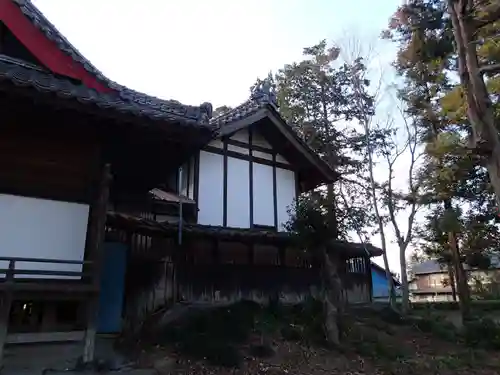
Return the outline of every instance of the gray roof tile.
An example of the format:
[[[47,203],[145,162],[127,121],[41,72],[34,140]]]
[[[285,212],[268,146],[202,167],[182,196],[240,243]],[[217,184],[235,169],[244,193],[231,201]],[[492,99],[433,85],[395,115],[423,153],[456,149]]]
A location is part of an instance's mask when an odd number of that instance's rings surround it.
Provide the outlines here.
[[[171,109],[165,110],[155,108],[148,105],[124,99],[115,92],[107,93],[100,93],[83,85],[79,85],[63,77],[59,77],[48,72],[11,59],[0,58],[0,83],[5,84],[13,84],[17,86],[36,89],[38,92],[54,94],[63,99],[74,100],[83,104],[94,105],[100,108],[108,108],[119,112],[131,114],[140,117],[145,117],[154,120],[165,120],[178,122],[184,124],[200,125],[200,117],[202,114],[199,107],[185,106],[179,107],[175,110]]]
[[[123,103],[129,102],[129,106],[132,107],[136,104],[140,107],[142,111],[147,112],[147,107],[149,107],[149,115],[154,118],[161,118],[161,112],[167,113],[163,118],[168,119],[172,115],[178,119],[185,116],[188,121],[195,120],[203,125],[207,125],[212,115],[212,105],[209,103],[204,103],[198,107],[185,105],[175,100],[163,100],[128,88],[110,80],[106,77],[81,54],[57,29],[30,0],[14,0],[21,10],[31,21],[36,27],[44,33],[47,38],[55,43],[61,51],[68,55],[75,61],[81,64],[84,68],[101,82],[112,89],[116,90]]]
[[[446,266],[441,264],[436,260],[430,259],[431,260],[426,260],[420,263],[413,266],[412,272],[417,275],[447,272]],[[500,259],[498,255],[492,254],[490,258],[491,263],[490,268],[500,268]],[[464,269],[471,269],[465,263],[464,265]]]

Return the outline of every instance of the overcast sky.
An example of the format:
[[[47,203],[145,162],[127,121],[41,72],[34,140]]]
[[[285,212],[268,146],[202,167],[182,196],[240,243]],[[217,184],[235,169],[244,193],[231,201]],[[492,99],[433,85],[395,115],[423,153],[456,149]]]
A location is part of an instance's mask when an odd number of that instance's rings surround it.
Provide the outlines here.
[[[341,40],[352,34],[371,44],[378,36],[401,0],[265,0],[213,0],[209,1],[193,0],[32,0],[36,5],[57,28],[99,69],[111,79],[131,88],[165,99],[175,99],[187,104],[198,105],[204,102],[211,102],[215,108],[221,105],[235,106],[248,98],[250,85],[259,77],[263,78],[271,70],[275,71],[284,65],[300,59],[304,47],[310,46],[325,38],[331,41]],[[394,48],[383,47],[377,54],[377,64],[386,65],[394,59]],[[389,253],[391,268],[399,271],[397,249],[392,244]],[[380,244],[375,237],[373,243]]]

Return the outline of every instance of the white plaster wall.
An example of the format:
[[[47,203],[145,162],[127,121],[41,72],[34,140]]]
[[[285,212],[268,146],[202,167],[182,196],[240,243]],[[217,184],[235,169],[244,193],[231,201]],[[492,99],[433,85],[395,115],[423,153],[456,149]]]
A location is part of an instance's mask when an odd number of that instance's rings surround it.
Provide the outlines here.
[[[258,146],[267,148],[272,149],[272,147],[262,135],[258,133],[254,132],[253,131],[252,138],[252,144]]]
[[[198,206],[199,210],[198,215],[198,223],[209,225],[223,225],[223,156],[204,151],[200,151]]]
[[[276,156],[276,161],[280,163],[289,164],[287,160],[282,156],[278,154]]]
[[[249,196],[250,192],[249,173],[249,161],[228,157],[227,186],[227,227],[244,228],[250,228],[250,201]]]
[[[252,156],[259,158],[265,159],[271,161],[273,160],[273,155],[272,157],[271,149],[269,153],[260,151],[257,151],[253,150],[252,152]]]
[[[231,139],[242,142],[247,143],[249,142],[249,134],[248,129],[242,129],[230,137]]]
[[[84,256],[89,210],[89,205],[10,195],[0,194],[0,256],[7,257],[39,258],[82,261]],[[78,265],[25,262],[16,262],[16,269],[33,270],[68,271],[74,271],[78,272],[82,270],[82,266]],[[67,277],[23,275],[22,278],[73,278]],[[0,262],[0,268],[8,268],[8,262]]]
[[[255,163],[253,163],[253,210],[254,224],[274,226],[274,207],[273,184],[273,169],[271,166]]]
[[[244,148],[242,147],[236,146],[229,144],[228,146],[228,150],[231,151],[236,152],[240,154],[244,154],[247,155],[249,154],[249,150],[248,148]]]
[[[277,198],[278,230],[283,231],[285,230],[283,226],[289,219],[288,208],[291,207],[296,196],[295,177],[294,171],[292,171],[280,168],[276,168]]]
[[[221,139],[216,139],[211,141],[210,141],[208,145],[214,147],[221,148],[222,150],[223,146],[223,143]]]

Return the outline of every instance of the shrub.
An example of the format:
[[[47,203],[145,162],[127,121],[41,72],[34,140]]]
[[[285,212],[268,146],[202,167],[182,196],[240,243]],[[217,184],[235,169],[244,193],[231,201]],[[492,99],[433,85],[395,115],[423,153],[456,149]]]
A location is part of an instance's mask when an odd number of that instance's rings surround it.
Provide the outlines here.
[[[464,324],[464,338],[467,345],[492,349],[500,349],[500,325],[492,320],[487,318],[483,318],[469,321]]]
[[[455,326],[451,323],[438,316],[428,316],[424,317],[413,317],[413,323],[416,328],[423,332],[431,333],[436,336],[445,340],[450,341],[456,341],[459,337],[458,332]]]

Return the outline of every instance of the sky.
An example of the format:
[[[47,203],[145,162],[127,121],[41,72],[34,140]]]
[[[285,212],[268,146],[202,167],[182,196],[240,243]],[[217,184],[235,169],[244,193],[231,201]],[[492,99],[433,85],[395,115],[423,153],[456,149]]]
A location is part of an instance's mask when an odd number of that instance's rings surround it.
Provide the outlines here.
[[[263,78],[271,71],[275,71],[288,63],[300,60],[303,48],[313,45],[323,39],[340,44],[353,37],[370,44],[376,42],[377,49],[373,62],[385,69],[395,57],[395,47],[375,41],[402,0],[240,0],[236,1],[222,0],[202,1],[198,0],[33,0],[33,2],[76,48],[110,79],[136,90],[165,99],[174,99],[186,104],[197,105],[208,101],[216,108],[222,105],[235,106],[249,98],[249,88],[258,77]],[[389,261],[392,269],[399,271],[397,247],[390,244]],[[373,238],[373,244],[379,245],[378,238]]]

